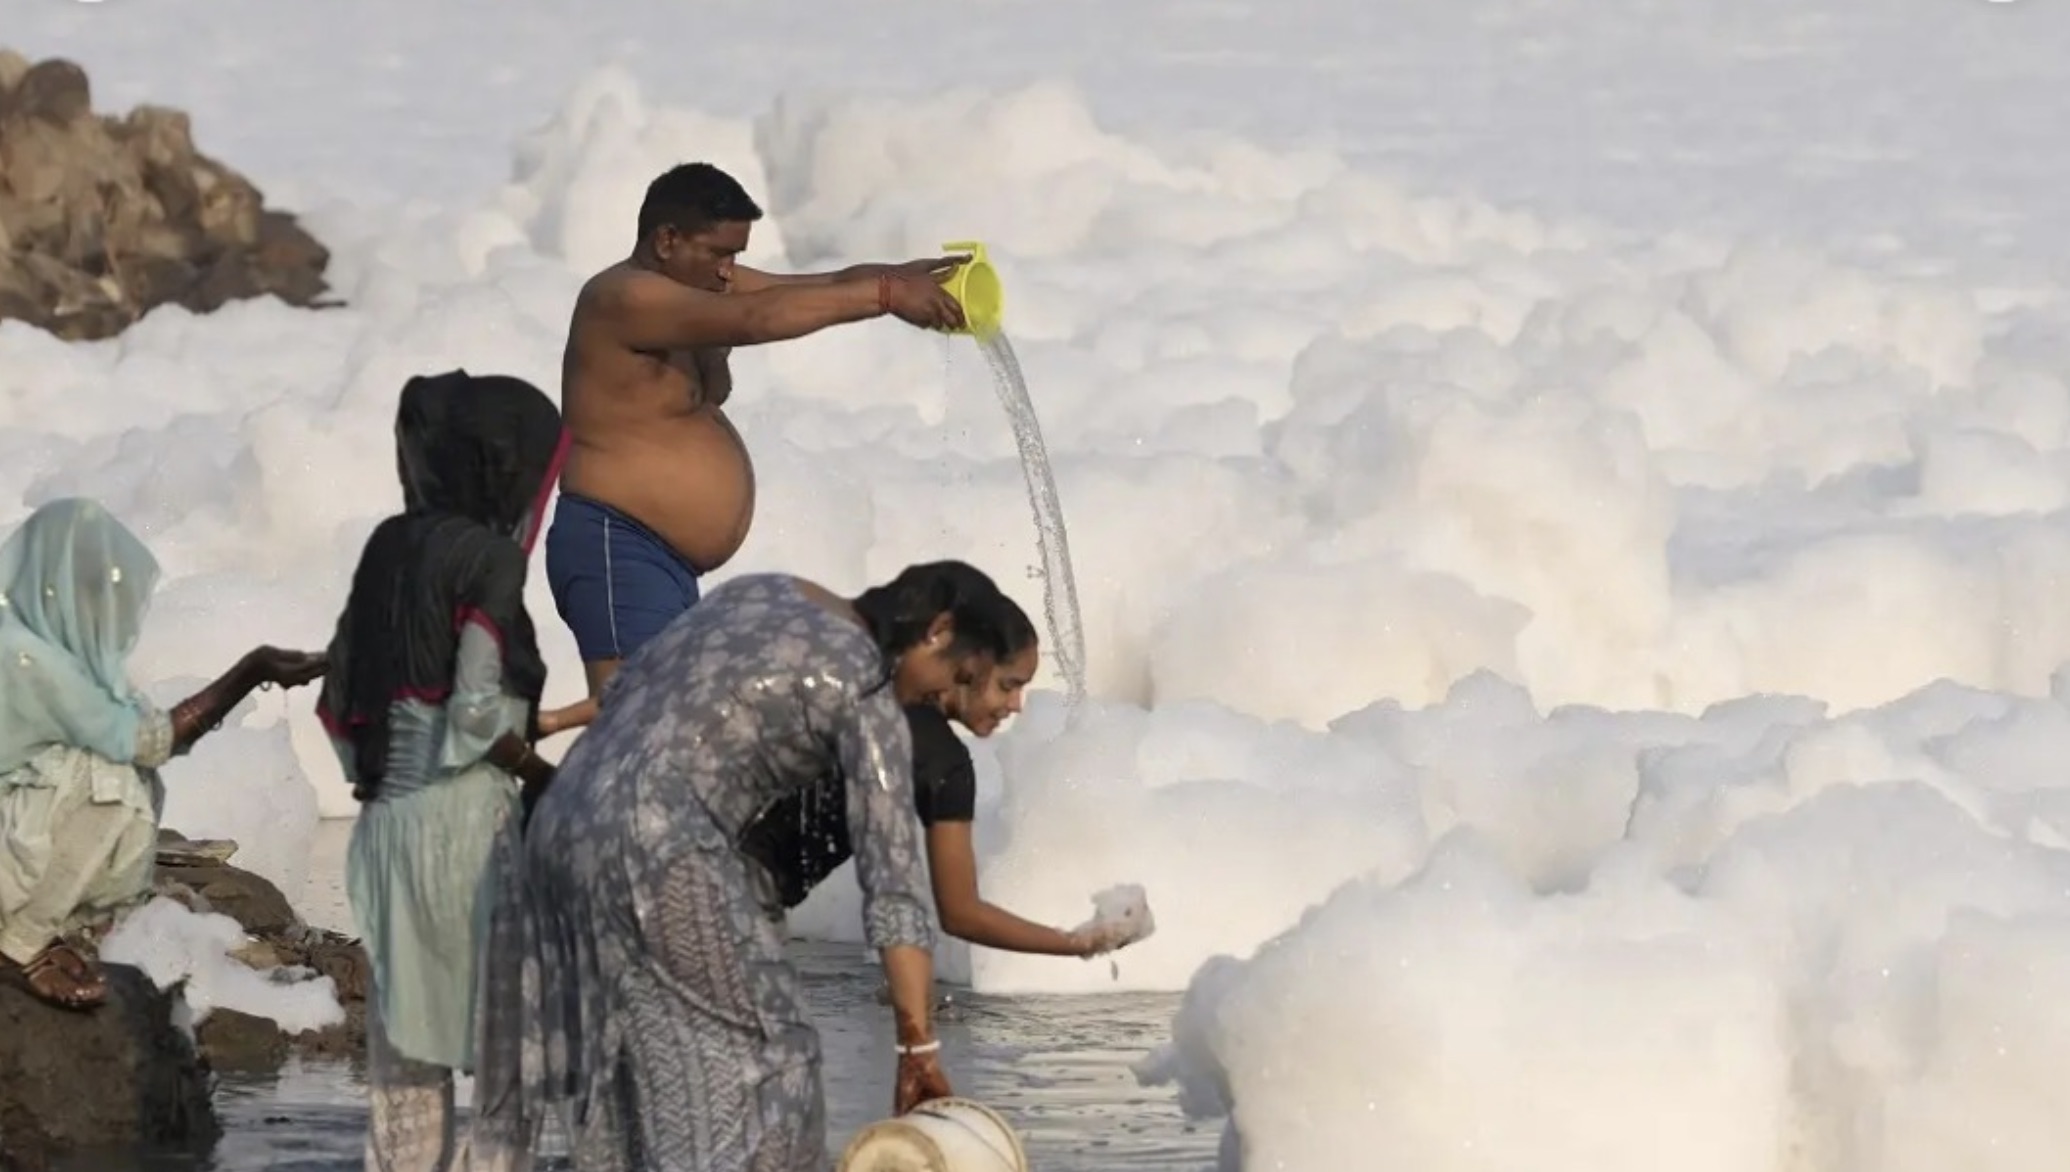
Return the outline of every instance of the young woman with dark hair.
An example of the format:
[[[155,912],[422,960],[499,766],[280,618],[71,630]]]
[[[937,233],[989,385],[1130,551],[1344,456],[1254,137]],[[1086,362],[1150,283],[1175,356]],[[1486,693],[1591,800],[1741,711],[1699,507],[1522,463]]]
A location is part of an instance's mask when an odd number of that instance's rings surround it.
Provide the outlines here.
[[[945,705],[913,704],[904,709],[913,745],[913,776],[916,810],[923,826],[935,907],[943,931],[970,944],[1019,953],[1090,958],[1116,949],[1126,941],[1123,925],[1101,925],[1076,933],[1033,922],[981,898],[972,834],[977,797],[972,755],[951,727],[951,720],[986,738],[1020,709],[1024,690],[1039,666],[1039,637],[1025,611],[1002,593],[994,618],[1002,634],[1001,655],[978,679],[948,695]],[[785,908],[794,908],[854,853],[842,815],[840,780],[831,776],[768,809],[745,837],[746,847],[769,872]]]
[[[933,924],[920,826],[914,814],[911,735],[901,705],[935,704],[976,683],[1004,653],[996,585],[959,561],[917,565],[850,601],[790,575],[756,574],[725,582],[628,658],[604,690],[597,719],[564,759],[534,811],[525,844],[544,1032],[538,1096],[565,1106],[579,1166],[693,1167],[710,1172],[824,1169],[826,1124],[817,1033],[803,1015],[797,975],[784,956],[781,903],[767,869],[752,858],[742,837],[767,809],[827,776],[838,776],[842,811],[857,858],[866,941],[881,952],[894,1008],[898,1046],[895,1111],[950,1093],[931,1026]]]

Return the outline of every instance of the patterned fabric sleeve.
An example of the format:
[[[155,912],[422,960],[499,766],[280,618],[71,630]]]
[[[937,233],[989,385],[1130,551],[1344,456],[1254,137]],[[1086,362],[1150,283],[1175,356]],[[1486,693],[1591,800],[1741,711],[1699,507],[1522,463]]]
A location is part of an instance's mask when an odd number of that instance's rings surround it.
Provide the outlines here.
[[[846,786],[850,834],[863,900],[863,920],[866,943],[877,950],[900,945],[931,948],[934,942],[933,918],[927,899],[929,872],[924,858],[922,832],[914,806],[911,741],[904,716],[886,688],[855,702],[838,736],[839,759]]]
[[[464,768],[482,759],[490,748],[506,731],[523,731],[514,722],[513,706],[504,692],[501,649],[495,636],[478,622],[470,621],[463,626],[458,644],[454,687],[446,706],[446,738],[441,751],[441,765],[448,770]]]
[[[142,707],[139,716],[136,748],[132,763],[139,768],[156,769],[168,763],[174,754],[174,731],[170,713],[148,704]]]

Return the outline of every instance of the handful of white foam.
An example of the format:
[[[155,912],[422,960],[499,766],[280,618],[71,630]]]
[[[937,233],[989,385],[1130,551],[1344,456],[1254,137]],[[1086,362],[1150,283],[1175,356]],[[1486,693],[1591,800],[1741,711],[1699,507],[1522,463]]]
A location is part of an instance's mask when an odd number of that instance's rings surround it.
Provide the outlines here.
[[[1095,916],[1075,929],[1076,933],[1096,933],[1104,937],[1111,949],[1118,949],[1141,941],[1154,933],[1155,925],[1144,888],[1136,884],[1125,884],[1108,888],[1094,895]]]

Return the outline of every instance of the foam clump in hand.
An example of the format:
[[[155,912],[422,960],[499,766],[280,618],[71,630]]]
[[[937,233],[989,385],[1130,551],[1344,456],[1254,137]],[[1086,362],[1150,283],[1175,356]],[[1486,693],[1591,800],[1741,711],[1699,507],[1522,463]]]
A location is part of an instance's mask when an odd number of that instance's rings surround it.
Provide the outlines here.
[[[1074,934],[1094,936],[1101,941],[1101,952],[1110,952],[1141,941],[1154,933],[1155,923],[1144,888],[1135,884],[1125,884],[1108,888],[1094,895],[1095,916],[1074,930]]]

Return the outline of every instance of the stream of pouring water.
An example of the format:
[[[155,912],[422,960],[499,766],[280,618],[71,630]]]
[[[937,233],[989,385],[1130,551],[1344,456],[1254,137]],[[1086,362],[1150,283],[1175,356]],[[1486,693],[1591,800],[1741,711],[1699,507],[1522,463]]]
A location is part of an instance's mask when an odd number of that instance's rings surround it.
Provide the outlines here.
[[[1085,659],[1084,642],[1064,519],[1039,426],[1016,354],[1004,332],[998,332],[979,339],[979,347],[991,369],[995,390],[1014,432],[1035,521],[1044,585],[1044,607],[1050,646],[1065,680],[1067,710],[1075,715],[1085,692]]]

